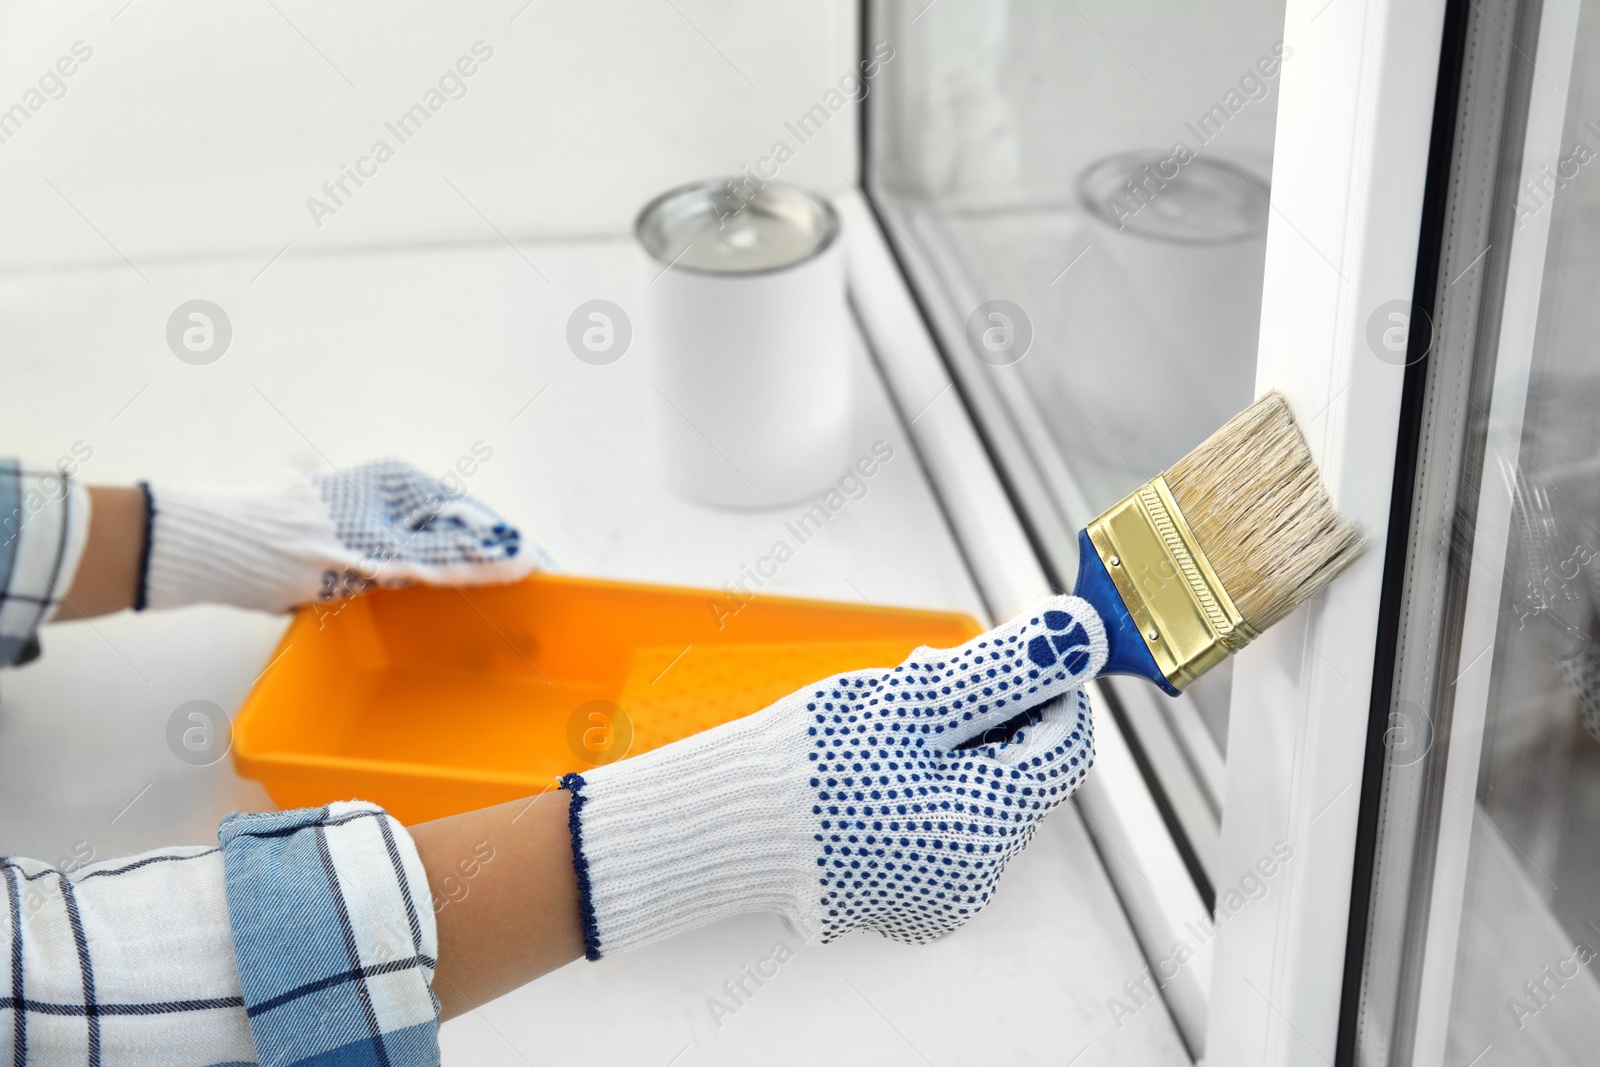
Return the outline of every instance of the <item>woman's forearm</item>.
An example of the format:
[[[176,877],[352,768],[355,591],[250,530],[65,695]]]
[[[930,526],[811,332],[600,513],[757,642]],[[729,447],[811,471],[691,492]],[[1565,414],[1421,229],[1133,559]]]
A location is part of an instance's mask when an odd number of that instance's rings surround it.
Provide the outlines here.
[[[133,488],[89,486],[90,512],[88,537],[75,575],[54,616],[58,620],[78,619],[107,614],[132,607],[136,598],[147,527],[145,495],[141,489]]]
[[[433,986],[446,1019],[462,1014],[583,955],[584,950],[570,840],[567,791],[553,791],[540,796],[420,824],[409,829],[428,875],[438,927],[438,965]]]

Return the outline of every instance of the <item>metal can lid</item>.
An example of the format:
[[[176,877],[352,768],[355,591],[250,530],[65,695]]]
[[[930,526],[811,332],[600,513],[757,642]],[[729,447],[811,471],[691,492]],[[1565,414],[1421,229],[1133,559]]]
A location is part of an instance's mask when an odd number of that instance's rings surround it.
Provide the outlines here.
[[[822,253],[835,240],[839,227],[836,213],[826,201],[794,187],[768,182],[753,190],[748,178],[706,180],[675,188],[651,201],[639,214],[635,228],[637,239],[655,259],[676,269],[718,274],[753,274],[788,268]]]
[[[1081,204],[1094,216],[1120,230],[1155,240],[1192,244],[1224,243],[1257,236],[1265,231],[1268,219],[1269,182],[1225,161],[1191,157],[1184,162],[1163,152],[1127,152],[1098,160],[1081,172],[1076,185]]]

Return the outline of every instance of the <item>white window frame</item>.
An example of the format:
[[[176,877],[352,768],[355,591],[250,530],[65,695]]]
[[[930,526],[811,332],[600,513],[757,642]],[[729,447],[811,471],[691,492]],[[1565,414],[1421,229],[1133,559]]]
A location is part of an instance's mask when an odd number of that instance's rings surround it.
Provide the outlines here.
[[[1279,844],[1294,850],[1266,881],[1266,892],[1229,915],[1163,993],[1185,1039],[1201,1061],[1231,1067],[1332,1063],[1336,1047],[1384,564],[1405,372],[1368,346],[1368,319],[1382,304],[1413,297],[1446,0],[1289,0],[1283,37],[1293,59],[1283,65],[1255,387],[1288,395],[1339,510],[1359,522],[1368,536],[1367,554],[1330,591],[1261,638],[1235,665],[1222,821],[1221,870],[1237,872],[1216,885],[1219,900]],[[880,243],[851,262],[857,310],[994,613],[1015,611],[1048,585],[886,244]],[[1099,715],[1102,759],[1078,799],[1147,956],[1209,923],[1155,804],[1110,715]],[[847,196],[840,209],[870,219],[873,207]],[[864,292],[878,283],[894,292]]]
[[[1332,1063],[1335,1057],[1382,579],[1404,378],[1404,369],[1379,359],[1367,344],[1367,320],[1383,303],[1412,299],[1445,9],[1444,0],[1290,0],[1284,36],[1293,58],[1282,67],[1256,388],[1283,390],[1300,419],[1339,511],[1359,521],[1369,539],[1366,555],[1330,591],[1261,638],[1234,666],[1221,846],[1223,869],[1245,877],[1279,842],[1293,850],[1258,897],[1225,919],[1217,932],[1208,1019],[1207,1062],[1230,1067]]]

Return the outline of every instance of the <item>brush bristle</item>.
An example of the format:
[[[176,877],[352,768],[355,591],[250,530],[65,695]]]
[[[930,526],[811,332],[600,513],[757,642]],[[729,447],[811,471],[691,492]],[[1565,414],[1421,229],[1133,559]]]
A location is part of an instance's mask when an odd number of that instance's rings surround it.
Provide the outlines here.
[[[1283,396],[1275,390],[1261,397],[1164,473],[1168,487],[1224,588],[1247,623],[1261,632],[1322,589],[1358,556],[1364,539],[1354,524],[1338,516],[1325,490],[1307,444]]]

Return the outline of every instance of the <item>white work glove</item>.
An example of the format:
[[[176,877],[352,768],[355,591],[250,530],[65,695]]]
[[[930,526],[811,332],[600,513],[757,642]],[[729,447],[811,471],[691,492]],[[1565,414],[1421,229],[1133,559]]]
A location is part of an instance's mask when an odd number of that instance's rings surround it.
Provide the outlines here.
[[[307,602],[343,599],[375,585],[393,587],[415,583],[468,586],[514,581],[539,568],[538,553],[523,546],[517,529],[487,507],[403,462],[387,458],[339,474],[303,476],[280,488],[240,490],[155,485],[146,487],[151,513],[149,542],[139,605],[158,609],[211,601],[277,613]]]
[[[572,794],[570,820],[587,956],[610,955],[738,913],[777,912],[802,936],[830,940],[858,926],[912,944],[932,940],[960,926],[985,905],[1006,862],[1027,843],[1040,819],[1077,789],[1093,759],[1090,711],[1080,684],[1102,668],[1108,651],[1102,622],[1086,600],[1052,596],[1029,612],[952,650],[917,649],[899,668],[855,671],[808,686],[762,711],[651,752],[562,779]],[[988,732],[994,743],[960,747]]]

